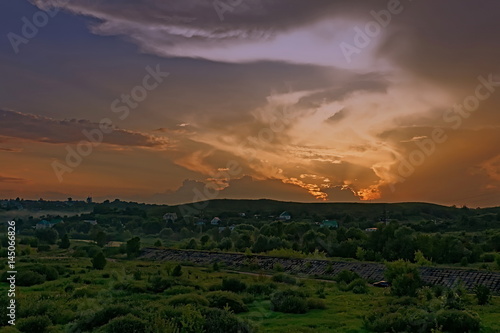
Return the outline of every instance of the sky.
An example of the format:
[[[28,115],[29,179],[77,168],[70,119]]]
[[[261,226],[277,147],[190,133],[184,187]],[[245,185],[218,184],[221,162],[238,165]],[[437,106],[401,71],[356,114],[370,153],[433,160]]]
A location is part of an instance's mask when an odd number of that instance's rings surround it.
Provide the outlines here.
[[[422,202],[477,207],[500,206],[500,43],[498,39],[500,2],[487,0],[395,1],[281,0],[5,0],[0,3],[0,197],[34,199],[116,199],[165,204],[174,204],[220,198],[254,199],[265,198],[288,201],[315,202]]]

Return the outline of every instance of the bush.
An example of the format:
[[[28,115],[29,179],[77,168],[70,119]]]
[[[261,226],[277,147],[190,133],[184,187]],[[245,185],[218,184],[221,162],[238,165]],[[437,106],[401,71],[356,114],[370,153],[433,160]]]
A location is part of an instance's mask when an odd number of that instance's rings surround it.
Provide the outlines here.
[[[156,275],[150,278],[150,283],[148,287],[148,289],[154,292],[159,293],[173,286],[174,284],[170,279],[166,279],[161,277],[160,275]]]
[[[448,332],[453,333],[474,332],[478,332],[480,328],[480,320],[479,316],[475,313],[468,311],[454,310],[450,310],[444,309],[437,312],[436,316],[437,324],[442,327],[442,330]]]
[[[304,294],[302,292],[293,290],[287,290],[276,292],[271,298],[271,310],[279,312],[300,314],[308,312],[308,304]]]
[[[179,265],[176,265],[172,271],[172,276],[177,277],[182,276],[183,272],[182,271],[182,266],[178,264]]]
[[[77,321],[76,328],[82,331],[90,331],[97,327],[103,326],[109,322],[113,319],[119,317],[124,316],[130,313],[130,307],[123,305],[111,305],[107,307],[96,312],[92,315],[81,318]]]
[[[346,270],[342,270],[340,273],[335,276],[334,280],[338,283],[344,282],[345,284],[349,284],[353,281],[361,278],[358,273],[352,271]]]
[[[268,295],[272,293],[278,287],[273,283],[255,283],[247,287],[247,292],[254,295]]]
[[[123,332],[132,333],[146,333],[146,322],[132,315],[128,314],[128,315],[116,318],[110,321],[105,327],[105,332],[110,333],[125,333]]]
[[[307,300],[307,305],[308,309],[326,309],[327,307],[325,301],[321,299],[315,298],[310,298],[308,299]]]
[[[47,281],[51,281],[56,280],[59,278],[59,273],[57,269],[53,266],[48,265],[36,264],[37,265],[32,265],[25,268],[27,270],[29,270],[44,276]]]
[[[247,289],[247,285],[243,282],[236,278],[224,278],[222,282],[222,290],[236,292],[236,293],[241,292]]]
[[[374,332],[430,332],[435,326],[435,318],[434,314],[418,308],[411,307],[409,308],[401,308],[397,310],[388,312],[375,312],[365,317],[364,322],[367,329]]]
[[[195,288],[187,286],[174,286],[164,291],[164,294],[173,296],[176,295],[187,294],[191,293],[195,291]]]
[[[249,324],[238,319],[235,315],[224,310],[212,308],[208,308],[203,310],[202,312],[205,318],[204,331],[206,333],[236,332],[243,333],[250,333],[254,331]]]
[[[44,283],[46,280],[45,276],[33,271],[23,270],[22,270],[17,273],[16,280],[16,282],[18,286],[31,286]]]
[[[369,292],[367,284],[365,280],[363,279],[357,279],[353,281],[347,286],[347,289],[351,291],[356,294],[366,294]]]
[[[495,254],[493,253],[484,253],[481,257],[481,261],[484,262],[488,262],[488,263],[496,261],[495,260]]]
[[[297,280],[293,277],[287,274],[283,273],[277,273],[272,276],[272,281],[276,282],[289,284],[293,285],[297,284]]]
[[[168,304],[174,306],[185,305],[189,304],[203,306],[207,306],[209,305],[209,301],[203,296],[196,294],[193,293],[189,294],[183,294],[174,296],[168,299]]]
[[[38,244],[37,250],[40,252],[45,252],[50,251],[51,247],[49,246],[51,245],[41,244],[39,246]]]
[[[232,292],[224,291],[215,291],[207,294],[206,298],[207,298],[211,307],[215,307],[221,309],[223,309],[228,306],[233,312],[238,313],[245,312],[249,310],[242,300],[238,295]]]
[[[387,263],[387,268],[384,273],[387,279],[392,285],[391,289],[391,293],[396,296],[407,296],[416,297],[418,289],[422,283],[419,272],[417,266],[407,261],[399,260],[391,263]]]
[[[477,285],[474,290],[476,295],[477,300],[479,305],[484,305],[489,303],[491,299],[491,293],[489,288],[483,285]]]
[[[22,332],[29,333],[42,333],[47,332],[47,329],[52,323],[48,316],[34,316],[23,319],[19,319],[17,324],[17,328]]]

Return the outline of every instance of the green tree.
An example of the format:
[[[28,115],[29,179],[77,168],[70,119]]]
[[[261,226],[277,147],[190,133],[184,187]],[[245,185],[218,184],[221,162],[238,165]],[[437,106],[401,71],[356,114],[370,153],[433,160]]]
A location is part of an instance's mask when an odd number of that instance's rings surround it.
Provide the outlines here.
[[[60,243],[59,246],[62,249],[68,249],[70,246],[70,241],[67,234],[65,234],[62,238]]]
[[[103,247],[107,242],[107,236],[105,232],[103,231],[98,231],[95,235],[93,239],[96,243],[98,246]]]
[[[140,250],[140,239],[139,237],[135,237],[127,241],[126,245],[126,249],[127,257],[129,258],[133,258],[137,256],[139,254]]]
[[[491,293],[489,288],[483,285],[477,285],[474,290],[476,295],[477,300],[479,305],[484,305],[489,303],[491,299]]]
[[[51,244],[56,244],[57,240],[58,240],[59,236],[57,231],[51,228],[44,228],[46,229],[41,229],[36,231],[36,236],[40,241],[45,242]]]
[[[388,281],[392,284],[391,291],[392,294],[398,296],[407,296],[414,297],[417,295],[417,291],[420,287],[422,283],[418,269],[416,265],[412,264],[408,261],[400,260],[391,263],[387,263],[387,267],[385,271],[385,276]]]
[[[103,253],[101,252],[97,253],[92,260],[93,268],[99,270],[103,270],[107,263],[106,259]]]

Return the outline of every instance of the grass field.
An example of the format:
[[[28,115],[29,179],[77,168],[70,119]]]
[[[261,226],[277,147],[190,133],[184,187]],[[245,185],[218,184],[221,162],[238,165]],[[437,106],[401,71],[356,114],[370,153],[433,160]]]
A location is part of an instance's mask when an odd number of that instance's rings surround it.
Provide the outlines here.
[[[373,311],[384,307],[394,298],[388,289],[369,287],[367,294],[358,294],[348,291],[342,291],[337,283],[304,278],[296,279],[296,284],[272,283],[270,277],[259,274],[247,274],[223,270],[213,272],[211,267],[182,266],[182,276],[174,278],[169,276],[175,264],[116,258],[108,260],[106,267],[102,270],[93,269],[90,258],[75,258],[68,255],[68,251],[54,248],[50,251],[23,257],[18,264],[18,272],[35,264],[57,267],[59,274],[57,279],[28,287],[18,287],[17,299],[18,303],[18,322],[22,322],[23,318],[38,316],[47,316],[50,320],[50,324],[44,332],[52,333],[61,332],[75,332],[75,324],[113,305],[126,305],[133,315],[140,319],[147,319],[153,312],[164,313],[170,305],[170,299],[177,294],[196,294],[204,297],[214,290],[220,289],[221,282],[224,278],[235,277],[247,286],[258,284],[272,284],[275,289],[264,295],[252,295],[244,291],[239,295],[247,305],[249,311],[237,314],[238,318],[251,320],[260,332],[292,333],[297,332],[338,332],[342,333],[369,332],[364,327],[364,317]],[[294,314],[271,311],[271,303],[269,297],[272,292],[290,288],[299,289],[312,298],[324,297],[325,309],[315,309],[303,314]],[[482,326],[481,332],[486,333],[500,332],[500,297],[493,297],[490,305],[478,306],[470,294],[470,308],[480,315]],[[171,281],[176,281],[176,285],[159,292],[150,291],[151,279],[155,276],[160,276]],[[107,332],[105,323],[100,327],[96,327],[91,331],[100,332]],[[6,295],[7,283],[1,283],[0,288],[1,295]],[[0,332],[19,332],[11,327],[4,327]]]

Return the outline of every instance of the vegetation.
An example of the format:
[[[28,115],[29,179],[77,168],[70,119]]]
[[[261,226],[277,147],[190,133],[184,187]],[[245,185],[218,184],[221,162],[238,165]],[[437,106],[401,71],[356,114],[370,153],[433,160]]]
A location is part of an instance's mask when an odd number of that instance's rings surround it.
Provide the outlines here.
[[[449,266],[493,270],[500,270],[500,209],[469,209],[422,204],[366,205],[340,204],[315,205],[282,203],[265,200],[253,202],[220,200],[213,202],[201,213],[191,205],[172,207],[127,203],[119,201],[85,205],[75,202],[73,215],[17,218],[17,290],[18,310],[16,327],[3,328],[1,332],[143,332],[147,333],[232,332],[341,332],[472,332],[491,333],[499,331],[500,298],[482,285],[469,292],[459,285],[453,289],[424,285],[419,275],[418,266]],[[286,265],[277,264],[263,271],[255,262],[256,253],[307,260],[331,258],[344,261],[377,261],[386,263],[386,278],[392,288],[376,288],[353,271],[342,271],[330,281],[325,277],[290,274]],[[142,249],[151,246],[242,253],[246,274],[228,271],[224,261],[214,262],[206,267],[197,266],[194,262],[149,262],[140,257]],[[63,220],[50,228],[37,230],[33,227],[42,219],[57,219]],[[0,305],[5,309],[7,284],[2,273]],[[339,221],[340,228],[322,227],[316,223],[326,219]],[[277,221],[275,217],[285,210],[291,213],[292,221]],[[178,220],[162,220],[166,212],[177,213]],[[5,230],[2,230],[0,252],[6,253]],[[210,225],[212,216],[221,217],[220,225]],[[55,202],[35,203],[42,210]],[[332,272],[335,266],[330,264],[326,272]],[[95,225],[84,221],[99,221]],[[364,231],[375,226],[376,231]]]

